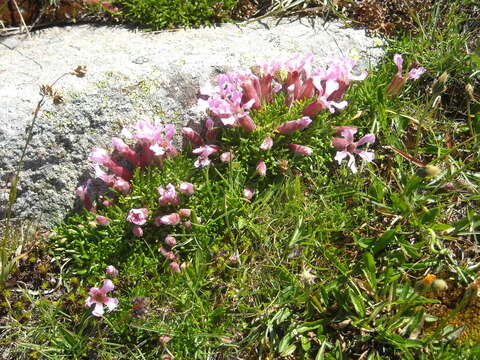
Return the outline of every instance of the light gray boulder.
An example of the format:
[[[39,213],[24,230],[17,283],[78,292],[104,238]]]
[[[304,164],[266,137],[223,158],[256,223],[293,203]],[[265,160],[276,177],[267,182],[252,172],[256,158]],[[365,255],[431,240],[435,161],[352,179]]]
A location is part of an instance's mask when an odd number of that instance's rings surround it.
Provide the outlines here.
[[[87,65],[88,73],[83,79],[68,75],[54,87],[63,91],[65,102],[58,106],[46,104],[34,129],[33,139],[28,149],[18,188],[18,198],[14,208],[16,217],[36,221],[47,228],[74,210],[75,198],[74,189],[89,177],[87,156],[93,146],[110,147],[111,137],[117,135],[122,127],[141,119],[160,118],[164,121],[182,125],[200,120],[202,116],[196,108],[198,87],[221,72],[255,64],[259,61],[295,53],[314,53],[319,61],[330,56],[356,56],[360,58],[359,68],[366,68],[383,54],[379,39],[368,38],[363,30],[343,27],[340,23],[324,23],[322,19],[305,19],[268,19],[246,25],[226,24],[213,28],[208,28],[147,33],[130,30],[126,28],[88,25],[50,28],[33,33],[31,39],[21,36],[0,39],[0,217],[4,216],[9,185],[25,139],[25,129],[31,120],[32,112],[39,97],[39,84],[49,84],[63,73],[71,71],[79,65]]]

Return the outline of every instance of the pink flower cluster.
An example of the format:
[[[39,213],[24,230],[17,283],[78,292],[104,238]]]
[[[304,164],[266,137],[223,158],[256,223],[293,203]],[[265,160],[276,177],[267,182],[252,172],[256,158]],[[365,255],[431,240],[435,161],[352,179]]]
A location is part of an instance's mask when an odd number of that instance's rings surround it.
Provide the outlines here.
[[[256,131],[257,126],[250,115],[251,109],[259,110],[272,101],[273,95],[280,92],[284,92],[286,106],[292,105],[294,101],[313,99],[302,111],[304,116],[296,120],[288,121],[276,127],[272,124],[271,135],[266,137],[259,146],[260,151],[268,151],[273,147],[275,134],[286,136],[308,127],[312,122],[311,118],[323,110],[327,110],[333,113],[337,109],[342,109],[347,105],[347,101],[340,101],[352,80],[362,80],[366,77],[366,73],[359,76],[352,75],[352,70],[355,64],[354,60],[343,58],[333,58],[327,62],[327,67],[313,69],[313,55],[297,55],[285,61],[277,61],[265,62],[254,68],[221,74],[216,77],[217,86],[205,85],[200,89],[199,107],[210,115],[206,122],[206,139],[193,129],[188,127],[183,129],[182,133],[194,148],[193,153],[199,156],[195,163],[196,167],[208,166],[211,162],[210,156],[221,152],[220,146],[215,144],[215,133],[214,124],[229,128],[234,127],[240,127],[246,132]],[[288,147],[294,154],[303,156],[310,155],[313,151],[310,147],[299,144],[289,144]],[[267,172],[266,164],[263,160],[259,160],[256,167],[256,171],[259,176],[265,176]],[[220,156],[221,162],[229,162],[232,158],[232,152],[223,152]]]
[[[137,143],[130,147],[122,138],[113,137],[112,144],[115,150],[112,156],[105,149],[99,148],[93,148],[88,158],[92,162],[96,177],[102,181],[108,186],[122,193],[127,194],[130,190],[130,181],[133,168],[155,165],[162,165],[162,161],[168,157],[172,157],[177,155],[177,150],[171,141],[175,133],[175,127],[170,124],[164,126],[157,123],[153,124],[147,121],[141,120],[135,126],[135,131],[132,133],[125,129],[121,132],[124,138],[133,140]],[[77,188],[76,193],[83,202],[86,209],[95,213],[95,207],[87,189],[91,186],[91,179],[87,183]]]

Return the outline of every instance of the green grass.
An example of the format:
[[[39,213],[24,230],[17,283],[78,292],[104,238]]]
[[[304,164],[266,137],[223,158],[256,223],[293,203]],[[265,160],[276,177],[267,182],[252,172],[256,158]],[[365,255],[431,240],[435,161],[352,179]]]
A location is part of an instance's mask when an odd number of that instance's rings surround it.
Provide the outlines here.
[[[47,247],[53,262],[63,269],[50,275],[62,278],[61,291],[49,296],[6,292],[2,306],[9,319],[2,327],[2,346],[11,350],[11,359],[168,359],[312,359],[477,359],[480,355],[479,297],[471,296],[479,268],[479,255],[471,249],[478,245],[479,213],[479,149],[480,105],[477,98],[470,99],[464,89],[470,83],[478,93],[480,72],[478,57],[470,35],[480,11],[475,4],[460,0],[448,6],[438,4],[429,23],[419,25],[419,36],[405,34],[388,41],[387,54],[366,80],[351,87],[346,96],[350,106],[335,115],[322,113],[307,130],[275,143],[279,148],[264,155],[269,175],[259,180],[253,169],[261,154],[255,145],[269,132],[263,125],[298,118],[301,104],[295,104],[287,114],[280,98],[265,111],[254,112],[253,117],[261,129],[249,136],[227,131],[221,134],[224,143],[236,151],[232,163],[196,170],[188,151],[158,168],[135,172],[132,192],[120,198],[116,205],[97,210],[112,220],[107,227],[91,226],[94,215],[83,211],[55,227]],[[196,194],[182,200],[182,207],[192,208],[192,229],[146,226],[144,238],[134,238],[126,214],[130,208],[157,207],[157,186],[189,180],[197,186]],[[356,125],[360,134],[376,133],[375,162],[359,168],[358,175],[334,163],[331,125]],[[118,309],[97,320],[84,306],[89,287],[101,285],[106,265],[114,264],[120,272],[111,295],[121,300]],[[384,91],[397,70],[391,59],[395,52],[404,54],[405,64],[415,60],[429,70],[420,80],[407,82],[399,96],[388,98]],[[180,274],[171,273],[159,249],[165,235],[173,232],[178,242],[174,249],[186,267]],[[291,141],[305,144],[315,149],[312,157],[296,158],[280,146]],[[393,148],[440,169],[440,173],[426,177],[423,169],[391,149]],[[131,300],[146,297],[145,313],[140,316]],[[255,187],[255,196],[250,202],[242,197],[245,186]],[[285,176],[278,170],[278,159],[289,160]],[[427,286],[422,282],[427,274],[434,274],[438,281]],[[450,74],[444,85],[437,81],[443,72]],[[440,289],[438,278],[446,281],[448,289]],[[170,342],[161,341],[169,334]]]
[[[203,25],[211,25],[229,20],[232,9],[236,6],[237,0],[220,1],[216,0],[187,1],[183,0],[115,0],[112,4],[120,9],[120,16],[125,22],[136,24],[149,29],[154,30],[184,27],[197,27]]]

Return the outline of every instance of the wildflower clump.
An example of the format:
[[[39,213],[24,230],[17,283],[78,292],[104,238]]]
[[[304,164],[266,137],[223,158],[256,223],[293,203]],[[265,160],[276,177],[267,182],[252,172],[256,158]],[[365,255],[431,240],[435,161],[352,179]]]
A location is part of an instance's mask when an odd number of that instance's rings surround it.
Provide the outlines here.
[[[330,114],[346,107],[347,101],[342,99],[352,80],[365,80],[366,73],[356,76],[352,74],[355,61],[347,58],[334,58],[329,60],[326,67],[315,67],[313,54],[295,56],[285,61],[277,60],[262,63],[255,67],[217,75],[215,87],[208,83],[200,89],[199,107],[207,113],[208,117],[205,121],[203,135],[189,127],[183,128],[182,133],[193,149],[192,153],[198,156],[194,163],[194,167],[205,167],[210,165],[218,154],[221,163],[228,163],[237,156],[242,161],[247,162],[258,176],[263,177],[270,173],[277,173],[281,171],[280,161],[285,160],[294,162],[295,157],[310,156],[316,149],[305,142],[311,141],[312,133],[307,131],[313,127],[322,127],[321,118],[325,111]]]

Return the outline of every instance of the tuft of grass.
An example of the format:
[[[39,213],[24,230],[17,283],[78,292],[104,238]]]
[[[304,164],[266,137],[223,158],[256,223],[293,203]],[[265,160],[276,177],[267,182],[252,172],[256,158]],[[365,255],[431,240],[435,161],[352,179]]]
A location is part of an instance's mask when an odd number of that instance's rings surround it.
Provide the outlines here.
[[[229,20],[231,12],[237,4],[237,0],[220,1],[216,0],[187,1],[183,0],[115,0],[114,5],[119,7],[123,18],[130,23],[137,24],[152,30],[167,29],[182,27],[197,27],[203,25],[211,25]]]

